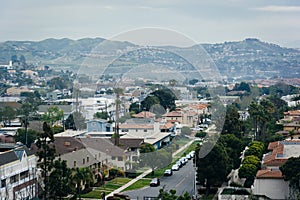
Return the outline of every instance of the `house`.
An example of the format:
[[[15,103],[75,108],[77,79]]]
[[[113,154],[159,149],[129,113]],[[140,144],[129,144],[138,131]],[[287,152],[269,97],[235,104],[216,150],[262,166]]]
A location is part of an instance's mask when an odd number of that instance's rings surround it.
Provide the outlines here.
[[[112,124],[107,122],[107,120],[99,119],[92,119],[94,120],[89,120],[87,123],[87,131],[90,132],[112,132],[113,130],[113,126]]]
[[[254,182],[254,189],[253,193],[256,195],[262,195],[266,196],[271,199],[288,199],[289,197],[289,183],[288,181],[284,181],[281,171],[278,169],[264,169],[258,171]]]
[[[37,159],[35,155],[25,147],[20,147],[1,153],[0,154],[0,180],[1,178],[0,187],[0,199],[32,199],[37,196]]]
[[[40,105],[39,107],[38,105],[38,109],[37,113],[41,115],[45,114],[45,113],[49,111],[47,110],[51,107],[56,106],[65,113],[64,114],[62,121],[65,121],[69,116],[72,112],[72,105]]]
[[[168,112],[163,115],[162,116],[163,121],[168,122],[174,123],[177,122],[185,126],[191,127],[195,127],[195,126],[197,122],[198,114],[196,111],[192,110],[178,110],[174,111]]]
[[[298,131],[299,133],[300,129],[300,124],[297,120],[297,122],[293,122],[289,123],[283,125],[283,130],[286,131]]]
[[[268,148],[271,152],[264,155],[262,159],[262,169],[257,172],[256,177],[254,183],[254,195],[264,195],[272,199],[285,199],[289,198],[289,182],[285,181],[281,172],[278,167],[282,166],[290,157],[296,157],[300,156],[300,140],[286,140],[282,141],[278,141],[269,143]]]

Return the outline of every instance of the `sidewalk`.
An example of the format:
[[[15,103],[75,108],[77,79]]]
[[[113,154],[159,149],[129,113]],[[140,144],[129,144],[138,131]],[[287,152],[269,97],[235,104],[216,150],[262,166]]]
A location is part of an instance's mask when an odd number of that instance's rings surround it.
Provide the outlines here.
[[[114,195],[112,194],[119,193],[131,185],[144,177],[150,173],[153,170],[149,169],[147,170],[137,177],[133,179],[129,182],[107,195],[107,197],[112,196]],[[191,141],[183,146],[172,154],[173,157],[177,155],[179,153],[185,149],[195,141],[193,140],[191,140]]]

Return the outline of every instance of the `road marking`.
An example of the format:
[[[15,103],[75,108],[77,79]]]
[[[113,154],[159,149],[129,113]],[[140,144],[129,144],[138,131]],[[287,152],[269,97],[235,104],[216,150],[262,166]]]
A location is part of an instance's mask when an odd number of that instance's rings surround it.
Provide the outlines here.
[[[183,178],[175,187],[176,189],[181,183],[182,185],[182,182],[187,178]]]

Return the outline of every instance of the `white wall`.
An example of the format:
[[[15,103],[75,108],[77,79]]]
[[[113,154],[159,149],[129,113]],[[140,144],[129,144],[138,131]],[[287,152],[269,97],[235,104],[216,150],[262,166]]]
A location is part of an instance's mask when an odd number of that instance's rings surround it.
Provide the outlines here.
[[[1,187],[0,190],[0,199],[4,199],[6,198],[10,199],[14,199],[14,195],[13,191],[14,187],[15,187],[36,178],[36,174],[37,160],[35,156],[33,155],[29,157],[28,158],[25,153],[25,157],[20,161],[18,160],[11,163],[5,164],[7,165],[0,166],[0,179],[2,180],[6,179],[6,187]],[[30,196],[31,198],[35,196],[36,192],[35,188],[35,184],[27,186],[27,187],[15,192],[15,199],[19,199]],[[21,180],[20,173],[26,171],[29,170],[29,176]],[[10,177],[15,176],[13,175],[17,175],[18,179],[19,180],[13,183],[10,182]]]
[[[289,182],[285,181],[282,179],[255,179],[254,184],[254,194],[259,195],[265,195],[270,198],[273,199],[288,199],[289,193]]]

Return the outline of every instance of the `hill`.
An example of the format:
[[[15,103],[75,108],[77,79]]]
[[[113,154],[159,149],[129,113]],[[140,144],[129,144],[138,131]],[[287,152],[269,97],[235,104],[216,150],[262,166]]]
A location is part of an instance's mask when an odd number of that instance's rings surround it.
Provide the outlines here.
[[[13,55],[19,56],[24,55],[28,63],[43,65],[47,65],[59,68],[77,69],[83,62],[87,58],[94,58],[97,64],[97,58],[101,57],[101,59],[115,55],[120,55],[119,61],[112,64],[112,66],[122,69],[129,64],[144,64],[148,63],[161,64],[170,66],[175,70],[179,70],[191,67],[181,58],[176,58],[176,55],[169,52],[155,51],[140,49],[136,51],[130,52],[126,55],[121,55],[124,51],[137,46],[137,45],[127,42],[110,41],[102,38],[87,38],[76,40],[72,40],[67,38],[59,39],[50,38],[42,41],[8,41],[0,43],[0,64],[8,63]],[[236,42],[228,42],[216,44],[200,44],[215,63],[222,75],[228,78],[240,78],[244,79],[267,78],[276,76],[283,77],[299,77],[300,69],[300,50],[291,48],[285,48],[275,44],[264,42],[254,38],[248,38],[244,40]],[[182,51],[191,51],[199,46],[194,46],[189,48],[181,49],[174,47],[167,47],[164,49],[174,49]],[[90,66],[96,63],[89,63]],[[111,68],[113,70],[118,68]]]

